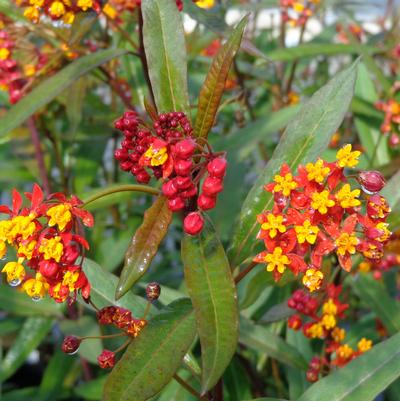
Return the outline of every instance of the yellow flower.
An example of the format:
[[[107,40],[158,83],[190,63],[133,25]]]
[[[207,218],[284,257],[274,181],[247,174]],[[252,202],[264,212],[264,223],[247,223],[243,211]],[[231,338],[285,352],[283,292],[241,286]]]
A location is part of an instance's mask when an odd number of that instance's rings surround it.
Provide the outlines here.
[[[359,163],[358,159],[362,152],[358,151],[352,151],[352,146],[351,144],[347,144],[340,149],[339,150],[336,155],[337,161],[338,166],[343,168],[346,167],[350,167],[350,168],[354,167]]]
[[[84,11],[85,11],[92,7],[93,5],[93,0],[78,0],[77,5],[80,8]]]
[[[58,18],[64,15],[66,11],[65,8],[64,4],[60,1],[54,1],[49,8],[49,11],[51,15],[57,18]]]
[[[45,238],[41,240],[41,243],[39,248],[39,252],[43,254],[44,254],[44,259],[46,260],[53,259],[57,262],[59,262],[63,254],[63,244],[59,241],[61,241],[61,237],[60,236],[56,236],[56,237],[48,239]]]
[[[34,239],[26,244],[20,243],[19,247],[18,248],[18,255],[21,256],[22,256],[29,260],[31,259],[36,245],[37,243]]]
[[[336,325],[336,319],[334,315],[326,314],[322,317],[321,323],[322,325],[325,329],[329,330],[333,329]]]
[[[24,11],[24,16],[35,23],[39,21],[40,14],[39,11],[40,10],[36,7],[34,7],[30,6],[32,7],[27,7]]]
[[[294,2],[292,7],[294,8],[292,9],[298,13],[302,13],[304,11],[305,7],[305,5],[303,3],[299,2]]]
[[[1,221],[0,222],[0,240],[5,241],[3,242],[7,241],[8,243],[12,243],[13,241],[13,237],[11,233],[13,226],[13,222],[12,224],[11,220],[3,220]]]
[[[334,299],[329,298],[328,301],[323,304],[322,309],[323,313],[325,314],[336,315],[337,313],[337,307],[333,300]]]
[[[319,228],[316,226],[311,225],[311,224],[310,220],[305,220],[302,226],[296,226],[294,227],[297,237],[299,243],[302,244],[307,241],[310,244],[314,244],[316,240],[318,232],[319,232]]]
[[[70,25],[74,22],[75,16],[76,15],[72,12],[67,12],[63,17],[63,22],[66,24]]]
[[[360,196],[361,191],[358,189],[356,189],[352,191],[350,186],[349,184],[345,184],[339,191],[336,195],[336,198],[339,202],[342,208],[348,208],[355,207],[361,205],[360,199],[356,199]]]
[[[0,60],[5,60],[9,58],[10,54],[10,53],[9,49],[5,48],[0,48]]]
[[[338,343],[339,343],[344,340],[346,333],[344,329],[339,327],[335,327],[332,332],[331,335],[334,341]]]
[[[365,352],[372,348],[372,341],[370,340],[365,339],[367,338],[362,338],[358,343],[358,350],[361,352]]]
[[[79,272],[77,271],[73,272],[69,271],[67,271],[64,275],[62,284],[68,287],[70,291],[74,291],[75,289],[75,284],[79,277]]]
[[[23,67],[25,76],[28,77],[30,77],[34,75],[36,71],[36,69],[34,65],[32,64],[28,64]]]
[[[154,149],[152,145],[151,145],[145,153],[144,155],[146,158],[151,160],[150,163],[153,166],[158,166],[162,165],[167,161],[168,157],[167,148],[163,147],[159,149]]]
[[[49,287],[49,284],[48,284],[40,273],[37,273],[35,278],[30,279],[25,282],[24,283],[22,287],[23,289],[27,294],[29,296],[33,299],[38,300],[44,297]]]
[[[276,247],[273,252],[274,253],[270,253],[265,256],[265,261],[267,264],[267,271],[271,272],[272,271],[276,270],[280,273],[284,272],[286,268],[286,265],[290,264],[290,260],[287,256],[282,254],[283,252],[281,247]]]
[[[271,213],[267,215],[267,222],[264,222],[261,226],[262,230],[269,230],[269,234],[270,238],[275,238],[278,232],[282,233],[286,232],[286,227],[283,223],[283,216],[281,215],[276,216]]]
[[[215,3],[215,0],[198,0],[194,2],[198,7],[206,9],[209,9],[213,7]]]
[[[7,247],[5,241],[0,239],[0,259],[4,258],[4,255],[5,257],[7,251]]]
[[[317,290],[321,287],[322,281],[324,276],[322,272],[316,269],[312,268],[309,268],[305,273],[302,280],[304,286],[307,287],[310,292]]]
[[[347,252],[351,254],[354,254],[356,250],[355,246],[357,245],[359,241],[357,237],[353,234],[349,234],[345,232],[344,232],[336,239],[335,244],[337,247],[337,251],[336,251],[338,255],[345,255]]]
[[[274,192],[282,192],[284,196],[289,196],[292,190],[296,188],[297,184],[294,180],[293,182],[293,177],[291,173],[288,173],[283,176],[279,175],[275,175],[274,180],[276,184],[273,189]]]
[[[31,6],[42,7],[44,3],[44,0],[29,0],[29,3]]]
[[[368,273],[371,269],[371,264],[368,262],[364,261],[359,264],[359,271],[363,273]]]
[[[8,262],[3,268],[1,272],[7,274],[7,282],[13,286],[15,286],[19,285],[24,278],[25,276],[25,270],[22,264],[18,262]]]
[[[33,223],[34,216],[32,215],[28,215],[30,216],[18,216],[14,217],[11,221],[12,224],[12,228],[10,232],[12,239],[14,239],[18,236],[22,236],[24,240],[31,236],[35,231],[36,230],[36,226],[34,222]]]
[[[349,345],[345,344],[339,347],[338,348],[336,352],[338,356],[339,357],[343,359],[347,359],[352,356],[353,352],[353,350]]]
[[[103,8],[103,12],[110,18],[113,19],[115,19],[117,15],[117,11],[108,3],[107,2]]]
[[[307,177],[307,179],[311,181],[313,180],[319,183],[322,183],[330,171],[330,167],[324,167],[324,161],[320,159],[319,158],[315,164],[309,163],[306,166],[306,171],[308,172]]]
[[[377,224],[376,227],[378,230],[383,231],[383,235],[382,233],[377,239],[377,241],[382,242],[386,242],[390,237],[392,233],[391,232],[388,228],[388,223],[381,222]]]
[[[71,205],[67,203],[63,203],[65,204],[60,204],[52,207],[47,210],[46,215],[50,217],[48,224],[51,227],[57,225],[60,231],[64,230],[64,229],[72,219],[72,215],[70,211]]]
[[[309,327],[307,331],[307,334],[312,338],[323,338],[324,334],[323,326],[319,323],[315,323]]]
[[[311,198],[312,198],[311,207],[315,210],[322,214],[326,214],[328,210],[328,208],[333,206],[335,205],[335,201],[331,199],[329,199],[329,194],[328,190],[325,190],[321,192],[316,192],[312,193]]]

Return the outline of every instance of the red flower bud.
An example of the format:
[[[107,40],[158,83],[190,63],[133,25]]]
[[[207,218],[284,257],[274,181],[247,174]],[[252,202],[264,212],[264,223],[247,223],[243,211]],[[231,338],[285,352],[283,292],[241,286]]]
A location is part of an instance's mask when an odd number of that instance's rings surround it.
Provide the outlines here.
[[[114,153],[114,156],[116,160],[120,161],[124,161],[128,159],[129,155],[128,151],[125,149],[116,149]]]
[[[99,324],[105,325],[112,324],[114,315],[116,312],[117,308],[114,306],[108,306],[110,307],[105,307],[98,311],[97,313],[97,317]]]
[[[147,299],[151,302],[157,300],[159,297],[161,292],[161,288],[159,284],[155,282],[151,282],[153,283],[149,283],[146,288],[146,293]]]
[[[197,202],[197,204],[200,209],[205,210],[213,209],[216,205],[216,198],[214,197],[210,197],[203,194],[202,194],[198,197]]]
[[[396,148],[398,146],[400,142],[400,137],[396,134],[394,133],[390,136],[389,141],[389,146],[392,148]]]
[[[101,354],[97,358],[99,366],[103,369],[112,368],[115,364],[115,353],[106,349],[104,349]]]
[[[177,175],[184,176],[189,175],[191,171],[193,165],[191,160],[190,160],[179,159],[174,162],[174,169]]]
[[[306,373],[306,377],[307,381],[311,382],[312,383],[318,381],[318,372],[315,371],[311,369],[309,369]]]
[[[162,192],[168,199],[177,195],[178,191],[175,180],[169,180],[162,185]]]
[[[183,139],[185,140],[180,141],[176,144],[174,148],[174,152],[177,157],[182,159],[186,159],[190,158],[193,154],[195,149],[195,142],[191,139]]]
[[[175,178],[176,185],[178,189],[183,190],[187,189],[192,185],[192,181],[190,177],[186,176],[179,176]]]
[[[373,219],[385,219],[390,212],[391,211],[390,207],[385,198],[377,194],[375,194],[368,199],[366,210],[369,217]]]
[[[226,159],[221,157],[220,158],[216,158],[209,162],[207,166],[208,174],[212,177],[220,178],[224,177],[226,171],[227,163]]]
[[[74,354],[78,351],[81,341],[80,339],[74,336],[68,336],[64,338],[61,348],[64,353],[70,354]]]
[[[302,324],[302,320],[300,316],[296,314],[291,316],[290,316],[288,320],[288,327],[294,330],[298,330],[301,328]]]
[[[47,279],[55,279],[55,278],[57,274],[60,270],[59,266],[56,262],[43,260],[39,264],[39,272]]]
[[[192,212],[186,216],[184,220],[184,224],[183,228],[186,233],[191,235],[195,235],[199,234],[202,230],[204,225],[204,220],[200,213],[198,212]]]
[[[182,198],[187,199],[194,197],[196,194],[197,196],[197,188],[196,186],[192,184],[189,188],[181,192],[180,195]]]
[[[321,368],[321,359],[318,357],[313,357],[310,362],[309,365],[310,370],[312,370],[316,372],[319,372]]]
[[[213,177],[208,177],[204,180],[202,188],[204,194],[208,196],[214,196],[219,193],[223,190],[223,183],[222,179]]]
[[[176,212],[181,210],[185,207],[185,203],[183,199],[179,196],[168,200],[168,207],[171,211]]]
[[[366,193],[371,194],[379,192],[385,185],[385,180],[381,173],[377,171],[364,171],[359,174],[358,179],[359,182],[362,187],[362,188]]]
[[[150,176],[146,171],[142,171],[136,175],[136,178],[139,183],[142,183],[147,184],[150,180],[151,177]]]

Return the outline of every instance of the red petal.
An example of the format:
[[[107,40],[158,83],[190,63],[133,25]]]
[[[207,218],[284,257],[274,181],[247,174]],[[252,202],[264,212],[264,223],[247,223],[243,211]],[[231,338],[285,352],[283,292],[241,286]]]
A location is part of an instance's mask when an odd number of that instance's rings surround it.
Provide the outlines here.
[[[291,263],[290,264],[290,268],[296,276],[299,272],[305,272],[307,269],[307,265],[301,257],[295,254],[288,254]]]
[[[0,214],[7,214],[11,215],[12,213],[11,209],[5,205],[0,205]]]
[[[348,272],[351,270],[352,264],[351,256],[350,255],[346,253],[345,255],[338,255],[339,264],[340,264],[342,268]]]
[[[49,200],[56,199],[63,203],[67,201],[66,195],[60,192],[55,192],[57,193],[50,194],[48,197]]]
[[[253,261],[259,263],[265,263],[265,257],[267,253],[268,252],[264,251],[260,253],[253,258]]]
[[[41,203],[42,203],[43,199],[44,198],[42,189],[35,183],[33,187],[32,193],[31,206],[32,210],[36,210]]]
[[[12,205],[13,213],[17,215],[22,205],[22,198],[20,194],[14,189],[13,188],[12,195]]]
[[[88,227],[92,227],[94,224],[94,220],[93,216],[89,211],[82,209],[78,207],[74,207],[72,210],[73,214],[78,217],[82,219],[83,224]]]
[[[356,226],[358,222],[358,218],[357,214],[353,214],[346,218],[346,219],[343,224],[343,231],[350,234],[351,233],[353,233]]]

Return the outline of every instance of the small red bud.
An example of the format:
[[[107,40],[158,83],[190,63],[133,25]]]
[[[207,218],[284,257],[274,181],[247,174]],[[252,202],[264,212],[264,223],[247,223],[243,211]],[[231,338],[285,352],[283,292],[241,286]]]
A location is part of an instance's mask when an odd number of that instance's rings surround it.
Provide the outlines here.
[[[288,327],[294,330],[298,330],[301,328],[302,324],[302,320],[300,316],[296,314],[291,316],[290,316],[288,320]]]
[[[129,155],[128,151],[125,149],[116,149],[114,153],[114,156],[116,160],[120,161],[124,161],[128,159]]]
[[[227,163],[226,159],[221,157],[220,158],[216,158],[209,162],[207,166],[208,174],[212,177],[220,178],[224,177],[226,171]]]
[[[312,383],[318,381],[318,372],[315,371],[311,369],[309,369],[306,373],[306,375],[307,381],[312,382]]]
[[[195,149],[195,142],[191,139],[183,139],[185,140],[180,141],[176,144],[174,148],[174,152],[177,157],[182,159],[186,159],[190,158],[193,154]]]
[[[76,353],[78,351],[81,341],[80,339],[74,336],[68,336],[64,338],[61,348],[63,352],[71,355]]]
[[[179,176],[175,178],[176,185],[178,189],[183,190],[187,189],[192,185],[192,181],[190,177],[186,176]]]
[[[178,191],[175,181],[176,180],[169,180],[162,185],[162,192],[168,199],[177,195]]]
[[[197,203],[198,207],[203,210],[207,210],[212,209],[216,206],[216,198],[214,197],[210,197],[203,194],[201,194],[198,198]]]
[[[358,177],[358,180],[363,189],[365,193],[371,194],[379,192],[385,185],[385,180],[381,173],[377,171],[361,171]]]
[[[396,148],[400,143],[400,137],[396,134],[394,133],[390,136],[389,141],[389,146],[392,148]]]
[[[183,199],[179,196],[178,197],[172,198],[168,200],[168,207],[171,211],[176,212],[181,210],[185,207],[185,203]]]
[[[189,188],[181,192],[180,195],[182,198],[187,199],[194,197],[196,194],[197,196],[197,188],[196,186],[192,184]]]
[[[161,292],[161,288],[159,284],[156,282],[151,282],[153,283],[149,283],[146,288],[146,293],[147,299],[151,302],[157,300],[159,297]]]
[[[184,231],[188,234],[192,235],[196,235],[200,233],[202,231],[204,224],[204,220],[200,213],[198,212],[192,212],[185,217],[184,222]]]
[[[310,362],[309,365],[310,370],[312,370],[316,372],[319,372],[321,368],[321,358],[317,357],[313,357]]]
[[[146,184],[150,181],[151,177],[150,176],[146,171],[141,171],[143,172],[139,172],[136,176],[136,178],[139,183],[143,183]]]
[[[202,188],[204,194],[208,196],[214,196],[219,193],[223,190],[223,183],[222,179],[213,177],[208,177],[204,180]]]
[[[101,354],[97,358],[99,366],[103,369],[105,369],[112,368],[115,364],[115,353],[106,349],[104,349]]]
[[[190,160],[179,159],[174,162],[174,169],[177,175],[184,176],[186,176],[190,174],[191,170],[193,165],[191,160]]]

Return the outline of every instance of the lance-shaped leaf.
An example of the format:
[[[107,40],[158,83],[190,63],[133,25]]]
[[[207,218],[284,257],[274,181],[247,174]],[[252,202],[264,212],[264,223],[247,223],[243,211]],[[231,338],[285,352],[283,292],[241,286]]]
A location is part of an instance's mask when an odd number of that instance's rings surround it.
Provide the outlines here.
[[[240,335],[239,342],[256,351],[260,351],[264,352],[269,356],[274,358],[281,362],[293,367],[306,370],[308,365],[304,358],[297,349],[275,334],[266,328],[262,326],[254,324],[253,322],[241,316],[240,323]]]
[[[179,299],[166,307],[150,321],[140,334],[130,345],[107,379],[104,391],[103,401],[144,401],[158,393],[171,379],[180,366],[183,358],[194,340],[196,330],[193,310],[189,299]]]
[[[41,342],[47,335],[52,325],[53,320],[49,318],[39,317],[33,317],[27,319],[21,329],[15,341],[5,356],[2,362],[0,377],[0,380],[3,381],[10,377],[24,362],[28,356]]]
[[[86,74],[100,65],[112,59],[120,56],[126,53],[126,50],[116,49],[102,50],[80,58],[73,62],[51,77],[47,79],[40,84],[11,108],[5,116],[1,118],[2,123],[0,127],[0,137],[4,135],[24,122],[28,117],[55,98],[66,88],[76,81],[80,77]]]
[[[314,384],[297,400],[300,401],[372,401],[390,384],[400,376],[400,332],[394,336],[383,342],[375,346],[369,351],[355,359],[347,365]]]
[[[121,273],[115,296],[117,300],[123,296],[147,270],[156,254],[160,244],[167,232],[172,219],[172,214],[167,205],[166,198],[161,195],[145,213],[143,222],[134,235],[125,256],[125,263]]]
[[[216,384],[229,363],[236,349],[238,336],[238,312],[236,291],[228,260],[223,247],[210,221],[207,219],[202,233],[197,236],[185,235],[182,241],[182,259],[184,264],[185,282],[195,310],[196,322],[202,350],[202,392],[206,391]]]
[[[234,58],[239,48],[247,21],[246,16],[237,26],[228,40],[220,49],[213,61],[204,83],[200,92],[198,104],[198,110],[194,130],[196,136],[206,138],[214,123],[215,119],[224,89],[227,77]]]
[[[186,47],[183,26],[181,16],[174,2],[169,0],[147,0],[142,3],[143,27],[144,44],[150,79],[158,112],[183,111],[190,117],[190,112],[187,83],[187,70]]]
[[[397,231],[400,227],[400,193],[399,189],[400,185],[400,172],[397,172],[387,183],[383,190],[381,191],[381,195],[385,197],[388,201],[393,212],[388,216],[388,220],[390,225],[390,229],[393,231]]]
[[[256,216],[263,211],[271,209],[273,204],[273,197],[263,189],[264,185],[271,182],[283,163],[287,163],[293,171],[300,164],[315,160],[327,146],[332,135],[340,125],[349,107],[353,94],[358,62],[357,60],[353,65],[338,74],[313,95],[287,127],[271,159],[249,193],[243,205],[238,226],[235,232],[231,253],[235,265],[241,262],[253,254],[253,246],[257,243],[256,238],[258,227]]]

